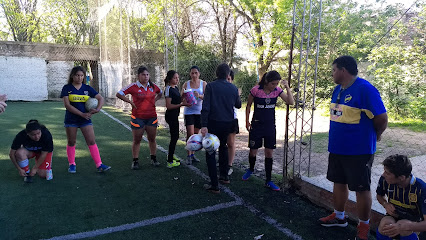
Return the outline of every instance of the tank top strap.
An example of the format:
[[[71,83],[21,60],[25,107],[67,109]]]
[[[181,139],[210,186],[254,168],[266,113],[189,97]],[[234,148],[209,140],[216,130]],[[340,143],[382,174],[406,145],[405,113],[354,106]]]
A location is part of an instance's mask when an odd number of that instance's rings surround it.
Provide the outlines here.
[[[203,94],[203,80],[200,79],[200,84],[199,89],[198,89],[201,94]]]
[[[188,82],[187,80],[187,89],[186,87],[187,90],[191,89],[190,83],[190,79]]]

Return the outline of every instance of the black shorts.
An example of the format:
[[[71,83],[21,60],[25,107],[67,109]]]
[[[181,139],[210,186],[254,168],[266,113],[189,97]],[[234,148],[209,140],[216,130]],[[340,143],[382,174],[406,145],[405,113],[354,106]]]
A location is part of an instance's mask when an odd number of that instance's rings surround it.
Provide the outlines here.
[[[185,126],[194,125],[194,128],[201,129],[201,115],[197,114],[192,114],[190,115],[184,115],[184,118]]]
[[[248,147],[251,149],[257,149],[261,148],[263,143],[265,148],[272,149],[276,149],[276,130],[275,125],[256,124],[252,124],[252,127],[249,133],[249,143]]]
[[[234,119],[232,125],[232,131],[231,133],[239,134],[239,124],[238,119]]]
[[[342,155],[330,153],[329,156],[329,161],[327,175],[327,179],[335,183],[346,184],[348,185],[349,190],[358,192],[365,191],[370,191],[371,177],[371,169],[374,158],[374,154],[354,155]]]

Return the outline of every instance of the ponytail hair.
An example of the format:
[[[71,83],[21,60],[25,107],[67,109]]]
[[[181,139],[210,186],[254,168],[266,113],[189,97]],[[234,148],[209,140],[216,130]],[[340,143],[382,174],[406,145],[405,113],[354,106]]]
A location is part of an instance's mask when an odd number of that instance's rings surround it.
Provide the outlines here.
[[[264,74],[261,79],[259,83],[259,85],[263,87],[264,85],[269,83],[270,82],[274,81],[281,80],[281,76],[280,75],[277,71],[273,70]]]
[[[46,127],[45,126],[40,124],[38,121],[39,120],[32,119],[26,124],[26,128],[25,129],[26,133],[29,133],[35,130],[41,130]]]
[[[169,70],[166,75],[166,78],[164,80],[165,86],[169,85],[170,82],[174,76],[177,72],[174,70]]]

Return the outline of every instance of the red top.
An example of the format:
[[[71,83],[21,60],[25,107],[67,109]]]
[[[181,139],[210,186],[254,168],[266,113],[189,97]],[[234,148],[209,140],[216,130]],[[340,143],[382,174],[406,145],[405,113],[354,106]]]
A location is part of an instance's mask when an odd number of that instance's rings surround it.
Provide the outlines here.
[[[146,119],[157,117],[155,105],[155,99],[156,95],[162,92],[160,88],[154,84],[150,85],[149,82],[146,88],[138,81],[122,89],[118,92],[122,95],[130,94],[132,97],[135,104],[137,108],[132,110],[132,115],[137,118]]]

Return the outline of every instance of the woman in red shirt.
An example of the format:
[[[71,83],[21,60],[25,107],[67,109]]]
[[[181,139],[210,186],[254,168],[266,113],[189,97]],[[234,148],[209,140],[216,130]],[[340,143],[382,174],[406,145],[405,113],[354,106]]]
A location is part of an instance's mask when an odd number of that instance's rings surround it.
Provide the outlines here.
[[[144,131],[146,131],[148,140],[152,165],[157,166],[160,164],[156,158],[156,151],[157,147],[156,142],[156,133],[158,122],[155,106],[155,102],[162,97],[162,92],[160,88],[150,81],[150,76],[148,70],[144,65],[138,68],[138,81],[135,82],[120,90],[116,95],[120,99],[132,105],[131,125],[133,138],[132,149],[133,162],[131,168],[135,170],[139,168],[138,158],[140,149],[140,144]],[[132,100],[125,96],[128,94],[132,95]]]

